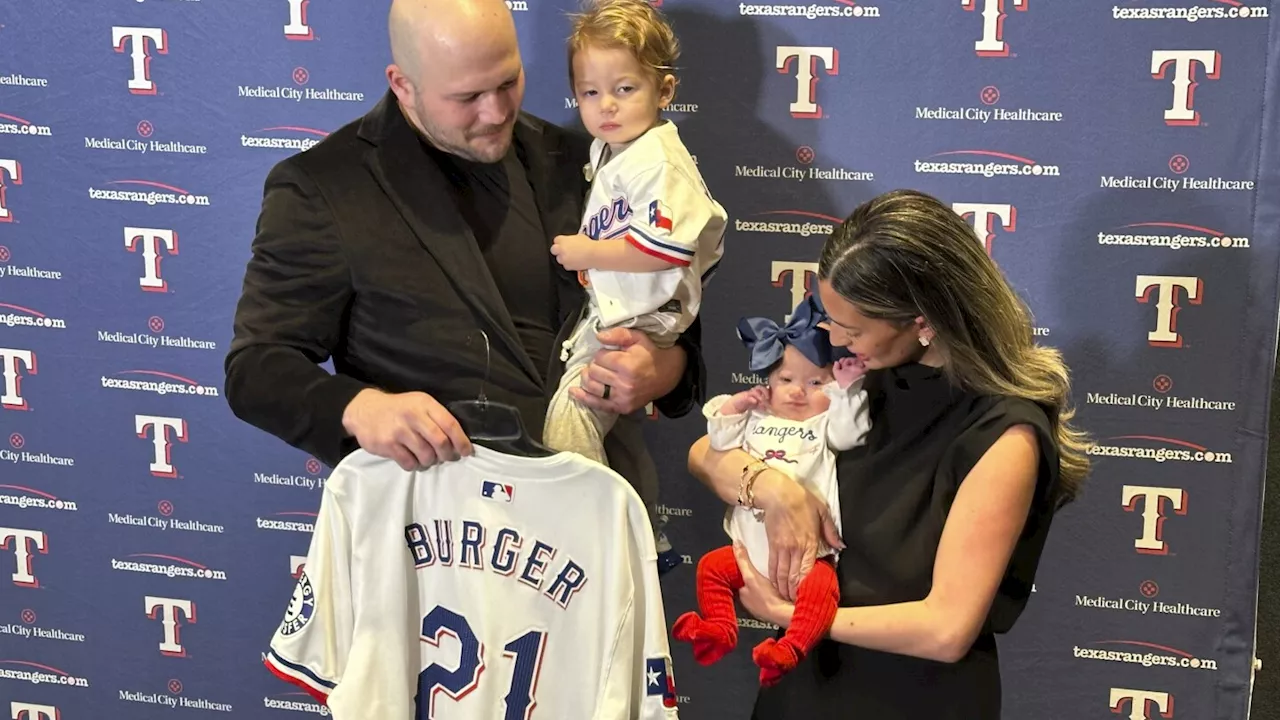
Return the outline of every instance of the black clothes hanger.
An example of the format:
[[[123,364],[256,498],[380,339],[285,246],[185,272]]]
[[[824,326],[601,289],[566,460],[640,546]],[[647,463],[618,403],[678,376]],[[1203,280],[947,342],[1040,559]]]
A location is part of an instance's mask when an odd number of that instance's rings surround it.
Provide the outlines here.
[[[488,400],[485,395],[490,366],[490,348],[488,336],[481,328],[480,333],[485,340],[486,360],[485,374],[477,400],[462,400],[449,403],[447,408],[472,442],[502,453],[530,457],[547,457],[557,453],[553,450],[534,440],[527,431],[516,408],[509,404]]]

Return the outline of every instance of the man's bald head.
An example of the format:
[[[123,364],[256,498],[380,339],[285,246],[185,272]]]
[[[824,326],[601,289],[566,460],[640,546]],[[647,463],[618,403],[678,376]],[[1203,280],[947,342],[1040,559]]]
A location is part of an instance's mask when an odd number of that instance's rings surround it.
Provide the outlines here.
[[[430,69],[442,59],[453,57],[477,46],[489,46],[516,41],[516,30],[511,12],[503,0],[393,0],[389,14],[388,22],[392,59],[405,73],[418,82],[423,68]]]
[[[502,157],[510,146],[512,129],[523,98],[524,78],[513,16],[503,0],[393,0],[389,16],[389,32],[393,62],[387,69],[388,80],[407,118],[438,148],[474,160],[493,163]]]

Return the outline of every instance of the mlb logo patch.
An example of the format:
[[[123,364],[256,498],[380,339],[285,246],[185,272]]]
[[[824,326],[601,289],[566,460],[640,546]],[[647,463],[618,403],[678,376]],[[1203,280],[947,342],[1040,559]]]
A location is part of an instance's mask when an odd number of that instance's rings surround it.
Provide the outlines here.
[[[514,486],[510,484],[499,483],[491,481],[482,481],[482,496],[488,499],[510,503],[512,502],[514,491]]]
[[[649,223],[651,227],[663,229],[670,231],[673,229],[672,220],[672,216],[668,208],[660,200],[654,200],[649,207]]]
[[[663,657],[659,658],[647,658],[646,663],[646,696],[661,695],[664,707],[671,708],[676,707],[677,702],[673,675],[671,671],[669,659]]]

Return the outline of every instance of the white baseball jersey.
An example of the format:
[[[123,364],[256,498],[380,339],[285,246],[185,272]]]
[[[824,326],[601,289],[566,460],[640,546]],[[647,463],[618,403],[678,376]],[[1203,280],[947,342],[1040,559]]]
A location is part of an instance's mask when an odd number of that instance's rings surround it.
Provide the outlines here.
[[[742,449],[795,480],[827,502],[838,533],[843,531],[837,478],[836,453],[863,443],[870,428],[869,414],[861,376],[843,391],[835,381],[824,385],[823,391],[832,401],[828,410],[804,421],[790,420],[759,410],[733,415],[716,415],[731,396],[722,394],[710,400],[704,407],[710,444],[717,451]],[[735,505],[726,512],[724,528],[731,537],[744,545],[753,564],[760,572],[767,573],[769,566],[769,546],[762,512]],[[834,553],[832,549],[820,547],[819,557]]]
[[[692,157],[680,140],[676,124],[665,120],[610,157],[604,157],[608,145],[596,138],[591,149],[592,184],[585,207],[581,233],[596,240],[624,238],[641,251],[670,262],[674,266],[650,274],[587,270],[587,289],[603,326],[631,326],[638,317],[658,315],[663,333],[673,339],[690,325],[700,309],[703,285],[715,271],[722,255],[722,244],[727,222],[727,212],[710,194]]]
[[[658,583],[653,535],[643,502],[621,475],[568,452],[545,458],[516,457],[477,446],[472,456],[417,472],[405,472],[394,462],[358,450],[339,463],[326,483],[307,558],[282,623],[274,634],[265,665],[278,676],[298,685],[329,706],[336,720],[525,720],[531,718],[602,720],[671,720],[678,717],[664,611]]]

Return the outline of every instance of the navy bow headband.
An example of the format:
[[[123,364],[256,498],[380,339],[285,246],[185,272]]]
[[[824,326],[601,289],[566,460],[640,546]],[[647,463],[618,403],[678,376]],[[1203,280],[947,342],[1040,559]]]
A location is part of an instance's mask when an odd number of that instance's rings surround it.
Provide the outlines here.
[[[826,314],[816,293],[812,293],[796,307],[789,321],[781,327],[771,319],[760,317],[744,318],[738,322],[737,336],[751,351],[749,369],[753,372],[764,372],[781,360],[787,345],[793,346],[815,365],[822,367],[850,354],[843,348],[833,348],[826,330],[817,325],[827,319]]]

